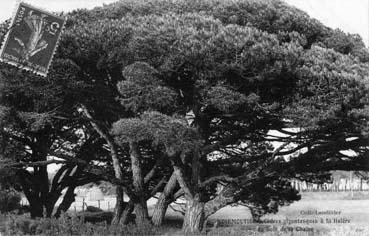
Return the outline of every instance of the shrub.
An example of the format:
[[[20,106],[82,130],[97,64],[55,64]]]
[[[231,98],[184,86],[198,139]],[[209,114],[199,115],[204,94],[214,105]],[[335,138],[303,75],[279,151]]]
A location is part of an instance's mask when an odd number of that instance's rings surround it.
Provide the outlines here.
[[[169,229],[158,228],[149,224],[137,228],[135,225],[117,226],[110,226],[105,223],[100,223],[94,224],[88,223],[84,223],[84,219],[76,216],[70,216],[66,214],[62,214],[61,218],[47,218],[31,219],[27,216],[23,215],[9,215],[6,220],[5,229],[5,235],[43,235],[47,236],[76,235],[94,235],[98,236],[125,235],[154,235],[163,234]]]
[[[94,223],[105,222],[108,224],[110,224],[112,220],[113,216],[113,212],[103,212],[105,211],[97,212],[87,212],[87,211],[76,215],[80,218],[84,218],[84,222]]]
[[[6,232],[7,234],[14,235],[20,235],[24,234],[31,235],[36,233],[36,229],[37,225],[34,220],[28,219],[25,215],[15,216],[16,215],[7,217],[5,226]]]
[[[12,190],[0,190],[0,213],[6,213],[20,208],[20,203],[21,199],[20,194]]]
[[[91,206],[87,206],[86,211],[89,212],[103,212],[103,210],[97,207]]]
[[[5,215],[1,215],[0,213],[0,236],[2,232],[5,232],[5,224],[7,217]]]

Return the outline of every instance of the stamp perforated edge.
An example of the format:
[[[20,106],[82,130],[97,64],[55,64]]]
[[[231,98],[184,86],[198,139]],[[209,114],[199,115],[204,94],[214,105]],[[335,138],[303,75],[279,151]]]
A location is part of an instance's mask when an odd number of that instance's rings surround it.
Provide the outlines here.
[[[27,0],[16,0],[19,1],[24,5],[30,8],[35,8],[39,11],[46,14],[50,15],[56,18],[59,18],[61,20],[66,18],[59,15],[54,12],[50,12],[52,11],[46,9],[43,7],[36,5],[28,3]]]
[[[61,29],[55,45],[53,50],[51,54],[50,60],[46,68],[46,72],[45,73],[37,71],[32,71],[35,73],[43,76],[46,77],[48,73],[53,60],[56,52],[59,46],[60,40],[61,37],[65,29],[65,25],[67,20],[67,17],[65,16],[58,15],[54,13],[49,11],[42,7],[36,5],[30,4],[26,1],[22,0],[17,0],[19,1],[26,6],[30,8],[35,8],[39,11],[46,14],[50,15],[61,20],[63,20],[63,24],[61,27]],[[30,67],[28,68],[24,68],[31,71],[34,70]]]
[[[16,15],[20,6],[21,2],[21,0],[17,0],[13,10],[11,21],[8,27],[7,32],[3,40],[1,49],[0,50],[0,61],[3,62],[8,62],[2,58],[3,53],[7,44],[8,40],[9,37],[13,26],[16,18]]]
[[[4,38],[2,46],[0,50],[0,61],[15,66],[19,67],[19,64],[16,63],[12,61],[7,60],[2,57],[3,51],[4,51],[7,44],[8,40],[10,34],[16,18],[16,15],[21,4],[25,5],[27,7],[31,8],[35,8],[39,11],[46,14],[50,15],[63,21],[63,25],[62,26],[55,45],[51,55],[50,60],[46,68],[46,72],[45,73],[38,71],[37,71],[33,68],[29,66],[22,66],[20,69],[26,70],[38,75],[45,77],[47,76],[50,67],[57,49],[58,49],[60,39],[65,29],[65,25],[68,17],[64,17],[53,13],[48,11],[41,7],[36,6],[29,4],[24,1],[20,0],[16,0],[16,3],[14,8],[13,11],[11,22],[8,28],[8,32]]]

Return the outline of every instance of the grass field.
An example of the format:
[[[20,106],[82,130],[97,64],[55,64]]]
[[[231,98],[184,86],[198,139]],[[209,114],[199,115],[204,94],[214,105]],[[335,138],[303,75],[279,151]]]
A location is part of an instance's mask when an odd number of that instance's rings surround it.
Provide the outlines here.
[[[353,235],[362,236],[369,235],[369,192],[355,192],[352,197],[351,192],[307,192],[302,194],[302,200],[280,208],[278,214],[270,214],[263,217],[265,223],[261,224],[257,224],[249,223],[251,219],[251,215],[249,211],[246,207],[225,207],[209,218],[208,231],[212,235],[323,235],[340,236]],[[181,214],[169,210],[167,216],[167,220],[174,224],[176,221],[179,228],[181,224]],[[219,225],[225,224],[229,227],[216,227],[212,226],[215,222],[219,222]],[[296,222],[298,220],[305,223]]]
[[[353,194],[349,192],[303,192],[301,200],[290,205],[280,207],[278,214],[270,214],[263,217],[263,223],[257,224],[251,222],[251,216],[249,210],[245,207],[225,207],[209,218],[206,230],[208,235],[271,235],[289,236],[300,235],[317,235],[344,236],[349,235],[362,236],[369,235],[369,192],[354,192]],[[169,232],[165,235],[181,235],[181,228],[183,216],[179,213],[168,208],[164,227]],[[156,200],[152,198],[149,202],[149,212],[151,215]],[[96,203],[87,201],[87,205],[96,205]],[[114,202],[109,203],[113,206]]]

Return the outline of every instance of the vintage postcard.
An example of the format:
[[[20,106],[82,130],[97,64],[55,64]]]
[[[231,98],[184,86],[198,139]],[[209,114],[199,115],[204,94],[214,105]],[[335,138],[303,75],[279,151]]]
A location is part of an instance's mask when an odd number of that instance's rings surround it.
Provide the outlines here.
[[[279,236],[369,236],[369,2],[362,0],[68,0],[25,0],[17,5],[13,19],[10,10],[15,0],[0,0],[0,39],[2,43],[0,70],[0,235],[128,235]],[[43,6],[46,11],[32,6]]]

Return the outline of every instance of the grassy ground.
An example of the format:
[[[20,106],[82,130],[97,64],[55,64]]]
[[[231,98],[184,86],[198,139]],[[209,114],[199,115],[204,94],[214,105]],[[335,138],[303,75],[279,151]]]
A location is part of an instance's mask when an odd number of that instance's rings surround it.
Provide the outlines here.
[[[301,194],[303,199],[288,206],[281,207],[277,214],[270,214],[263,217],[265,223],[261,224],[256,224],[250,223],[251,217],[249,210],[245,207],[227,207],[222,209],[210,217],[207,231],[211,235],[279,235],[283,236],[300,235],[322,235],[340,236],[353,235],[362,236],[369,235],[369,192],[355,192],[353,195],[349,192],[307,192]],[[181,214],[169,210],[167,216],[167,222],[175,226],[180,227],[181,223]],[[213,225],[218,221],[217,228]],[[297,220],[305,223],[298,223]],[[229,227],[221,227],[225,225]]]
[[[270,235],[290,236],[299,235],[322,235],[340,236],[353,235],[362,236],[369,235],[369,192],[357,192],[353,193],[347,192],[309,192],[301,194],[303,199],[288,206],[281,207],[277,214],[270,214],[263,217],[264,223],[260,224],[255,224],[250,222],[251,218],[249,211],[246,207],[226,207],[210,217],[206,231],[208,235],[261,235],[265,236]],[[161,232],[169,232],[165,235],[181,235],[180,230],[183,218],[181,214],[169,209],[166,218],[164,228]],[[154,201],[149,201],[149,212],[152,213]]]

